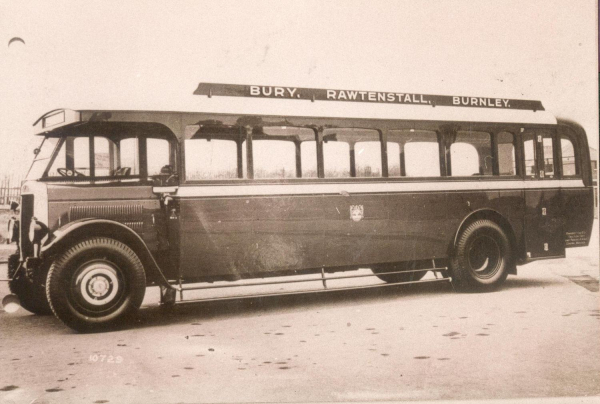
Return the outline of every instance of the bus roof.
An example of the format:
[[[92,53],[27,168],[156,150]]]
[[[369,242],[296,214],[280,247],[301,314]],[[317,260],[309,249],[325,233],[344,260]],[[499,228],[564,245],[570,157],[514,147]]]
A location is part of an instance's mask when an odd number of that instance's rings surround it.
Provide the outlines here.
[[[169,99],[169,103],[174,109],[170,111],[150,107],[158,106],[150,102],[141,110],[75,110],[62,109],[51,111],[43,115],[34,124],[36,134],[43,134],[77,122],[93,120],[103,120],[101,116],[109,114],[113,116],[112,121],[121,117],[128,121],[138,119],[143,122],[161,123],[172,129],[181,122],[194,115],[210,114],[249,115],[284,117],[318,117],[426,121],[507,123],[522,124],[556,124],[557,120],[552,114],[546,111],[540,101],[493,98],[363,91],[320,89],[285,87],[201,83],[193,94],[178,101]],[[178,127],[174,133],[181,137],[182,131]]]

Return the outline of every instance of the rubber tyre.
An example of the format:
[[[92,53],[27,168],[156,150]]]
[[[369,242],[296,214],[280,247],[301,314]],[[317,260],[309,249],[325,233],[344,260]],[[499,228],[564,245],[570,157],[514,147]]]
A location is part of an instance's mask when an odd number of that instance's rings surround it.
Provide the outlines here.
[[[21,307],[36,315],[51,315],[52,311],[46,297],[45,289],[46,275],[48,271],[48,267],[41,267],[34,275],[34,279],[30,280],[25,276],[24,269],[20,270],[18,276],[14,279],[8,282],[10,292],[16,295],[19,299]],[[12,279],[19,266],[19,262],[20,258],[19,254],[14,254],[8,257],[8,269],[7,271],[8,279]]]
[[[137,255],[126,245],[114,239],[100,237],[85,240],[71,247],[54,261],[49,271],[46,286],[46,294],[53,312],[66,325],[79,332],[85,332],[106,330],[121,326],[137,312],[144,298],[146,286],[146,280],[144,268]]]
[[[510,241],[501,227],[496,223],[490,220],[478,220],[468,225],[459,235],[453,255],[450,260],[450,272],[453,284],[457,290],[468,292],[479,292],[493,290],[497,288],[505,281],[513,260]]]
[[[372,272],[381,280],[387,283],[394,283],[411,282],[418,281],[426,275],[427,271],[416,272],[412,272],[393,274],[385,274],[381,275],[380,272],[389,272],[398,271],[402,269],[417,269],[411,266],[403,265],[390,264],[388,265],[379,265],[372,268]]]

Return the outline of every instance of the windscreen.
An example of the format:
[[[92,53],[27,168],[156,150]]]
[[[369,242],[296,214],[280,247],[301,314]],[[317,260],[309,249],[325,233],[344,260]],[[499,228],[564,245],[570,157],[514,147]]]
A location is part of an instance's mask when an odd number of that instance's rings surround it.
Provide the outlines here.
[[[60,139],[56,138],[45,137],[39,147],[34,150],[35,156],[31,166],[26,177],[27,180],[33,180],[41,178],[49,162],[53,152],[58,143]]]

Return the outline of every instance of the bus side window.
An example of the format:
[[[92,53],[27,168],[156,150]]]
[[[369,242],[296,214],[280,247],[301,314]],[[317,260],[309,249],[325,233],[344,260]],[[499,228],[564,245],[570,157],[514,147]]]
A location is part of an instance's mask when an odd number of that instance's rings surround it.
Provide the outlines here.
[[[525,177],[535,178],[537,170],[536,161],[536,147],[535,138],[533,133],[524,133],[523,136],[524,156],[525,170]]]
[[[562,173],[563,177],[574,176],[579,175],[579,171],[577,162],[575,154],[575,150],[573,144],[571,140],[565,137],[561,136],[560,142],[561,140],[562,164]]]
[[[253,165],[254,179],[276,179],[310,177],[317,177],[317,163],[316,132],[309,128],[286,126],[266,126],[254,128],[252,138]]]
[[[310,140],[308,141],[304,141],[300,144],[301,164],[301,178],[318,178],[317,159],[317,140]]]
[[[211,180],[234,179],[238,178],[238,148],[237,144],[234,140],[222,139],[187,139],[185,142],[185,171],[187,180]],[[245,148],[242,154],[245,155]]]
[[[291,141],[272,139],[263,139],[257,140],[253,139],[252,142],[254,179],[275,179],[292,178],[296,177],[296,153],[295,144]]]
[[[118,155],[115,170],[120,170],[117,174],[122,172],[123,173],[127,172],[128,175],[139,175],[139,151],[138,138],[133,137],[131,138],[125,138],[120,140],[118,148]],[[125,169],[129,167],[129,171]],[[112,175],[116,175],[114,171]]]
[[[324,174],[325,178],[334,177],[332,178],[344,177],[342,178],[350,177],[350,160],[349,156],[350,152],[350,145],[345,142],[341,142],[336,139],[328,139],[324,137],[323,146]]]
[[[325,177],[382,177],[381,137],[379,132],[371,129],[349,128],[339,128],[329,129],[323,130],[323,153]]]
[[[555,173],[554,162],[554,155],[553,138],[549,135],[544,135],[543,140],[544,165],[544,178],[553,178]]]
[[[356,177],[382,177],[382,171],[381,144],[378,133],[373,133],[369,136],[363,137],[361,141],[357,141],[354,145]]]
[[[170,147],[169,143],[166,139],[152,138],[147,138],[147,154],[148,176],[161,174],[161,169],[165,166],[170,165]]]
[[[73,155],[74,167],[75,171],[82,174],[86,176],[90,176],[90,162],[89,137],[75,137],[73,144]]]
[[[514,135],[509,132],[500,132],[497,136],[497,150],[499,174],[501,176],[514,176],[517,174],[516,167],[516,163],[514,139]]]
[[[104,137],[94,136],[94,156],[95,176],[98,177],[112,175],[115,169],[115,158],[113,142]]]
[[[392,130],[388,131],[387,136],[388,177],[438,177],[441,175],[440,170],[439,147],[436,132],[423,130]]]
[[[491,136],[488,132],[465,131],[457,131],[455,140],[450,147],[451,157],[451,170],[452,176],[468,176],[477,175],[488,176],[493,175],[493,162],[492,151]]]

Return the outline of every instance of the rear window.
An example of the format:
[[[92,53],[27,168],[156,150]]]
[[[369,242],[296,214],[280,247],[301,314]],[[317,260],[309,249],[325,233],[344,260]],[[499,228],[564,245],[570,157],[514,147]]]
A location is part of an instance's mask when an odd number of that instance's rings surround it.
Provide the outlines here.
[[[567,177],[571,176],[575,176],[579,174],[578,169],[578,165],[576,161],[575,150],[573,143],[570,139],[562,136],[560,140],[561,144],[561,154],[562,172],[563,176]]]

